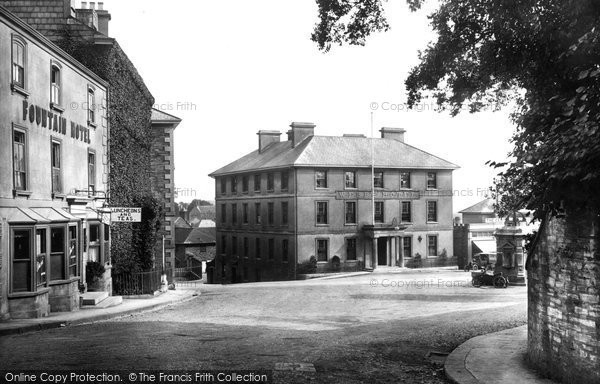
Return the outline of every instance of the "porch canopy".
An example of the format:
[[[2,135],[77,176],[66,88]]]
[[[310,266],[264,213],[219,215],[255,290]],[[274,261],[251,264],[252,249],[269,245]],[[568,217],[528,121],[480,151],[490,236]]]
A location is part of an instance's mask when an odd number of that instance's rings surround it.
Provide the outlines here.
[[[403,236],[405,231],[408,226],[406,225],[399,225],[395,223],[387,224],[383,223],[385,224],[365,225],[363,226],[363,230],[368,237],[371,238],[390,237]]]
[[[63,210],[52,208],[32,208],[10,207],[0,207],[0,218],[5,218],[9,224],[35,225],[38,224],[49,224],[53,222],[66,222],[79,221],[79,219],[71,215],[67,212]]]

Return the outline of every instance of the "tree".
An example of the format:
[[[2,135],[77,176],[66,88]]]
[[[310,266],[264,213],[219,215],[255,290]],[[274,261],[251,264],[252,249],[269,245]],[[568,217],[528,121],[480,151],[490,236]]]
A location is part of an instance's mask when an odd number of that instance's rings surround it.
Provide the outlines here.
[[[495,192],[500,202],[498,210],[502,214],[521,208],[534,209],[538,218],[580,208],[598,210],[600,206],[600,133],[597,125],[600,120],[600,23],[600,2],[591,0],[440,0],[440,8],[430,15],[431,25],[439,37],[420,54],[420,64],[412,69],[406,81],[409,107],[415,106],[424,96],[433,96],[440,107],[455,115],[466,105],[472,113],[485,107],[503,105],[514,99],[517,105],[512,117],[517,128],[512,140],[514,146],[508,163],[489,163],[502,170],[495,184]],[[328,51],[333,43],[364,44],[368,35],[388,28],[382,3],[378,1],[368,1],[369,6],[363,6],[361,1],[339,0],[317,0],[320,18],[312,37],[322,51]],[[424,0],[406,0],[412,10],[418,9]]]

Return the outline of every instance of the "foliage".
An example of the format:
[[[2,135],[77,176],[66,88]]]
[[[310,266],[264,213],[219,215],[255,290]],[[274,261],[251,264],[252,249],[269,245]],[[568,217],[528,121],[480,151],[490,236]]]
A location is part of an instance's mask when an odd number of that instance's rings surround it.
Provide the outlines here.
[[[313,256],[315,255],[311,256],[309,260],[298,264],[297,269],[297,274],[312,274],[316,273],[317,269],[317,260],[315,256]]]
[[[508,163],[489,163],[501,171],[495,184],[494,197],[499,199],[498,211],[503,216],[519,208],[534,210],[537,218],[544,218],[546,211],[552,215],[582,207],[597,210],[600,206],[600,133],[598,127],[600,116],[600,51],[598,22],[600,15],[600,3],[593,0],[440,0],[440,8],[430,16],[431,26],[438,35],[437,40],[420,53],[420,64],[412,69],[406,81],[409,106],[415,106],[425,96],[434,96],[439,106],[456,116],[466,105],[471,113],[490,107],[497,108],[514,99],[516,106],[512,117],[517,129],[512,139],[514,147]],[[360,13],[364,8],[353,2],[318,0],[321,20],[312,37],[322,50],[328,50],[331,42],[355,44],[364,42],[364,37],[387,26],[381,2],[370,2],[367,16]],[[358,14],[364,20],[346,24],[343,17]],[[411,9],[418,9],[423,0],[408,0]]]
[[[88,262],[86,265],[86,281],[91,284],[103,277],[104,272],[105,274],[105,269],[104,265],[98,262]]]
[[[109,45],[97,45],[66,29],[64,38],[60,46],[87,67],[110,83],[108,102],[108,121],[110,129],[109,146],[109,204],[113,206],[142,207],[142,223],[117,223],[111,226],[111,254],[115,273],[132,272],[151,269],[153,265],[154,250],[157,240],[157,233],[162,215],[162,208],[152,196],[152,157],[151,111],[154,100],[144,84],[136,69],[116,42]]]
[[[337,255],[332,258],[331,263],[332,269],[335,271],[339,271],[341,267],[341,261],[340,259]]]

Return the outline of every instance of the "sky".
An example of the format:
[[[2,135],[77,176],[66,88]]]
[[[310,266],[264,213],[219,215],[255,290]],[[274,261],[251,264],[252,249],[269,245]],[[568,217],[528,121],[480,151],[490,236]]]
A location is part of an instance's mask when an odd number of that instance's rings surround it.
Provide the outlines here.
[[[435,39],[426,16],[435,9],[435,0],[416,13],[411,13],[403,0],[391,0],[384,4],[391,30],[370,37],[365,46],[336,46],[328,53],[321,53],[309,38],[317,19],[317,6],[313,0],[221,0],[217,1],[197,0],[105,0],[105,8],[111,13],[110,36],[117,39],[142,76],[156,100],[157,108],[182,118],[184,122],[175,130],[175,183],[179,193],[178,201],[190,201],[195,198],[214,200],[214,182],[208,174],[256,149],[258,130],[278,130],[285,133],[293,121],[316,123],[316,135],[341,135],[345,133],[371,134],[371,112],[376,136],[381,126],[406,128],[405,142],[459,165],[460,169],[454,172],[453,211],[457,212],[483,199],[496,173],[484,163],[489,160],[504,161],[511,148],[509,140],[514,130],[507,108],[499,112],[485,111],[476,114],[462,113],[453,118],[446,112],[437,112],[432,100],[426,100],[413,111],[407,111],[404,81],[411,68],[418,63],[418,52]]]

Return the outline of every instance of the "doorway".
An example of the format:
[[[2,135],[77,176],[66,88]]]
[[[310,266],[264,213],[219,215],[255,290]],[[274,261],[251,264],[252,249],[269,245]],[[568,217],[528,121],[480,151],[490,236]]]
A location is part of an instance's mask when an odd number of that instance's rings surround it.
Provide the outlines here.
[[[388,242],[388,238],[381,238],[377,239],[377,250],[378,258],[377,256],[378,262],[378,266],[386,266],[388,265],[387,260]]]

